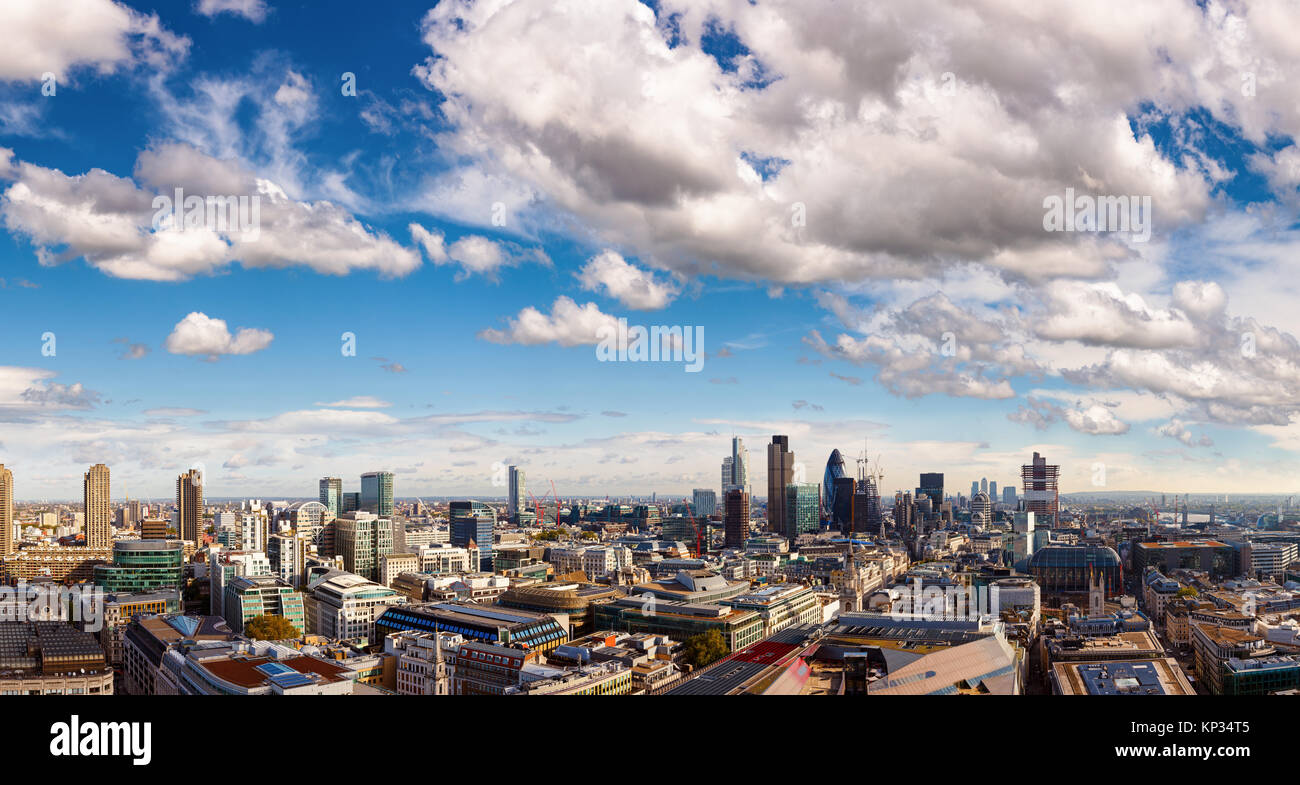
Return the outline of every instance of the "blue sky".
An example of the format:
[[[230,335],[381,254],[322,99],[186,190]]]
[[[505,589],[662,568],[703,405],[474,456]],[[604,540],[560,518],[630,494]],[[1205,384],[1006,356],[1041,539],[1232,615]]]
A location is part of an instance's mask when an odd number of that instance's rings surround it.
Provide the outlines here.
[[[114,470],[114,496],[169,496],[177,473],[201,463],[212,495],[308,496],[318,477],[394,469],[399,495],[496,494],[494,464],[517,463],[562,494],[680,493],[714,485],[732,433],[745,437],[758,480],[769,435],[782,432],[816,479],[831,449],[882,456],[886,491],[914,487],[918,471],[944,471],[958,490],[982,476],[1007,484],[1034,449],[1062,464],[1066,490],[1120,490],[1289,491],[1296,467],[1300,358],[1292,281],[1300,112],[1284,78],[1295,54],[1274,36],[1283,7],[1264,2],[1249,12],[1168,1],[1132,12],[1128,25],[1109,27],[1067,4],[1020,16],[989,0],[958,19],[938,0],[846,18],[836,3],[654,2],[389,3],[359,12],[351,4],[205,0],[154,4],[59,0],[36,7],[83,21],[53,41],[19,1],[0,11],[0,23],[26,45],[0,59],[0,326],[8,337],[0,364],[0,461],[15,471],[18,498],[76,498],[85,466],[103,460]],[[214,231],[178,238],[151,224],[150,200],[177,185],[205,195],[259,194],[263,207],[259,239],[246,243]],[[1070,187],[1085,195],[1151,197],[1153,234],[1044,232],[1042,200]],[[632,324],[703,328],[705,364],[597,362],[598,328],[623,316]],[[356,334],[356,357],[340,353],[342,333]],[[344,73],[355,74],[356,95],[343,95]]]

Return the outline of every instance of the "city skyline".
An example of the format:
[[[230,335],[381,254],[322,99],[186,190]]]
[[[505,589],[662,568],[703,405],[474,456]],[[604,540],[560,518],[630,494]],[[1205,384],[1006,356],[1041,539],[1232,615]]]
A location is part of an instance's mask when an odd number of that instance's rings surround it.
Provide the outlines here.
[[[1061,491],[1288,492],[1300,469],[1300,314],[1290,305],[1299,288],[1283,268],[1295,249],[1299,114],[1282,78],[1300,59],[1276,39],[1270,14],[1223,9],[1227,24],[1193,3],[1151,5],[1129,30],[1095,34],[1086,7],[1005,18],[994,3],[980,11],[1028,43],[1008,70],[985,33],[964,28],[943,2],[826,26],[835,4],[636,2],[525,4],[398,3],[383,14],[354,14],[345,5],[173,4],[156,11],[128,2],[84,0],[98,22],[53,35],[15,2],[0,9],[0,25],[31,45],[0,65],[0,328],[11,338],[0,361],[0,461],[15,472],[18,500],[78,498],[87,465],[108,464],[119,496],[166,498],[174,477],[198,463],[221,496],[310,495],[315,480],[390,467],[403,497],[494,494],[495,465],[520,465],[538,489],[554,484],[569,494],[679,494],[714,485],[726,439],[738,435],[751,446],[750,487],[764,488],[761,446],[783,433],[814,479],[834,448],[852,462],[864,437],[884,464],[883,494],[930,470],[1006,478],[1035,451],[1062,466]],[[674,361],[602,361],[601,338],[621,322],[703,340],[702,367]],[[186,195],[260,198],[252,232],[175,227]],[[1097,225],[1111,200],[1123,198],[1126,232]],[[591,53],[581,61],[556,54],[557,39]],[[891,44],[869,57],[860,42]]]

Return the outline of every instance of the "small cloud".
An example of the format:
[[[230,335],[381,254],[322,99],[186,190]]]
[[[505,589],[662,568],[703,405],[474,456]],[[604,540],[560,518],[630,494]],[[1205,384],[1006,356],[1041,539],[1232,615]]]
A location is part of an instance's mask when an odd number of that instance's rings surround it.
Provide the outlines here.
[[[626,413],[618,411],[610,410],[602,411],[602,415],[607,417],[620,418],[628,416]]]
[[[854,386],[858,386],[862,384],[863,380],[858,377],[842,375],[832,372],[830,372],[830,376]]]
[[[195,356],[206,356],[211,362],[225,355],[245,355],[264,350],[270,345],[274,337],[272,333],[264,329],[241,327],[232,335],[224,320],[212,318],[201,312],[191,312],[175,327],[164,343],[165,348],[172,354]]]
[[[256,24],[260,24],[266,19],[269,9],[264,0],[199,0],[194,8],[195,12],[205,17],[212,18],[222,13],[226,13],[242,17]]]
[[[207,410],[181,407],[158,407],[144,410],[142,413],[147,416],[164,418],[197,416],[207,414]]]
[[[40,387],[34,387],[24,390],[21,395],[24,401],[40,405],[78,409],[91,409],[101,400],[101,393],[86,388],[80,383],[69,385],[57,383],[48,383]]]
[[[382,400],[372,396],[354,396],[354,397],[332,402],[314,402],[316,406],[332,408],[386,408],[392,406],[390,402]]]
[[[151,350],[148,345],[141,343],[131,343],[128,338],[120,337],[113,340],[114,343],[121,344],[126,347],[121,354],[118,355],[119,359],[140,359],[146,356]]]
[[[801,399],[792,402],[792,405],[795,410],[808,409],[819,412],[824,411],[824,407]]]
[[[712,384],[739,384],[737,377],[728,377],[724,379],[720,378],[713,378],[708,381]]]

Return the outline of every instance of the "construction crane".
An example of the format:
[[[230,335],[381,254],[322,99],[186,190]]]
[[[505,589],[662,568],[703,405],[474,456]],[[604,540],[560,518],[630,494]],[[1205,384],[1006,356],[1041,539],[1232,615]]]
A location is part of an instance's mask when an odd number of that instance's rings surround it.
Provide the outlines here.
[[[544,528],[545,524],[545,515],[543,503],[548,496],[544,496],[540,501],[531,491],[528,491],[529,496],[533,499],[539,525]],[[550,496],[553,500],[556,508],[556,518],[555,522],[557,527],[559,526],[559,503],[553,480],[550,482],[552,490]]]
[[[701,535],[699,527],[694,516],[693,512],[688,516],[695,534],[696,542],[696,558],[703,558],[703,555],[701,547]]]

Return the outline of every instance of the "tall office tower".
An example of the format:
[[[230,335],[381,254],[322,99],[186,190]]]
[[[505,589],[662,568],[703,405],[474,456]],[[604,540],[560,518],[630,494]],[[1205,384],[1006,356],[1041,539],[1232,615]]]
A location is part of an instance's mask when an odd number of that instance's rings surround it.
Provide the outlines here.
[[[1017,505],[1017,493],[1016,488],[1012,485],[1003,488],[1002,500],[1004,504],[1010,507],[1014,510]]]
[[[380,557],[394,553],[393,520],[362,511],[345,515],[335,521],[335,553],[343,558],[345,570],[372,581],[378,580]]]
[[[1033,512],[1014,512],[1013,521],[1012,565],[1018,570],[1027,572],[1029,559],[1034,555],[1034,532],[1035,524]]]
[[[915,524],[915,507],[911,493],[903,492],[896,492],[893,510],[893,516],[896,529],[901,533],[910,534]]]
[[[944,473],[921,473],[918,494],[923,494],[929,497],[932,505],[932,509],[937,510],[941,509],[944,499]]]
[[[143,519],[141,503],[137,500],[128,500],[127,506],[131,520],[134,524],[139,524]]]
[[[1054,528],[1058,523],[1059,503],[1058,481],[1060,465],[1049,465],[1039,453],[1033,452],[1032,464],[1022,465],[1022,482],[1026,505],[1024,510],[1035,513],[1036,520],[1046,523],[1048,527]]]
[[[693,489],[693,509],[696,517],[709,517],[714,513],[717,507],[717,497],[716,492],[710,489],[697,489]]]
[[[981,491],[972,497],[971,506],[972,517],[971,522],[986,525],[991,522],[992,510],[992,505],[989,497],[986,492]]]
[[[996,481],[989,481],[988,496],[991,501],[996,504],[998,499],[997,486],[998,485]]]
[[[110,470],[105,464],[95,464],[83,475],[83,493],[85,517],[85,543],[88,548],[110,548],[112,544],[112,534],[110,494]]]
[[[177,483],[176,502],[178,515],[177,529],[180,539],[200,545],[203,531],[204,494],[202,473],[196,469],[192,469],[178,477]]]
[[[853,508],[853,529],[855,533],[861,533],[868,532],[877,535],[883,536],[883,515],[880,496],[875,477],[861,472],[854,495]]]
[[[343,497],[341,513],[360,511],[361,499],[361,494],[358,492],[346,492],[341,496]]]
[[[834,511],[837,506],[842,509],[851,509],[846,506],[846,500],[837,499],[837,489],[844,485],[836,482],[849,476],[845,470],[845,463],[838,449],[834,449],[828,459],[825,469],[821,486],[822,492],[821,508],[824,516],[829,519],[834,518]],[[851,498],[847,500],[847,504],[851,506]]]
[[[972,481],[971,492],[970,496],[973,498],[979,491],[979,485],[978,481]]]
[[[493,569],[494,553],[494,530],[497,520],[495,510],[479,501],[454,501],[449,504],[450,534],[451,543],[456,546],[469,548],[471,544],[478,549],[480,561],[478,568],[489,571]]]
[[[743,548],[749,532],[750,500],[749,494],[738,488],[734,488],[726,492],[724,504],[724,547],[731,548]]]
[[[512,522],[517,522],[519,514],[526,508],[526,479],[525,472],[515,465],[511,465],[508,470],[508,514]]]
[[[850,535],[854,532],[855,518],[854,505],[857,496],[856,489],[856,482],[852,476],[834,478],[834,492],[832,498],[832,503],[829,513],[832,527],[837,528],[846,535]]]
[[[987,478],[981,478],[979,490],[987,494],[988,490],[988,482]]]
[[[774,435],[771,442],[767,447],[767,509],[768,531],[780,531],[784,523],[786,498],[785,493],[787,485],[793,481],[794,454],[789,450],[788,435]]]
[[[748,495],[752,493],[749,476],[748,463],[748,452],[743,443],[743,439],[739,437],[732,437],[732,454],[724,459],[722,466],[722,491],[724,495],[730,490],[734,488],[742,490]]]
[[[361,490],[360,509],[384,517],[388,517],[394,515],[394,476],[392,472],[380,471],[366,473],[361,476]]]
[[[783,534],[793,543],[800,534],[811,533],[815,534],[820,528],[821,488],[819,483],[790,483],[786,489],[786,519]]]
[[[15,551],[15,541],[13,520],[14,516],[14,492],[12,471],[0,463],[0,556],[9,556]]]
[[[318,501],[326,507],[329,517],[338,517],[342,512],[343,503],[342,482],[341,478],[328,477],[319,479],[319,494]]]

